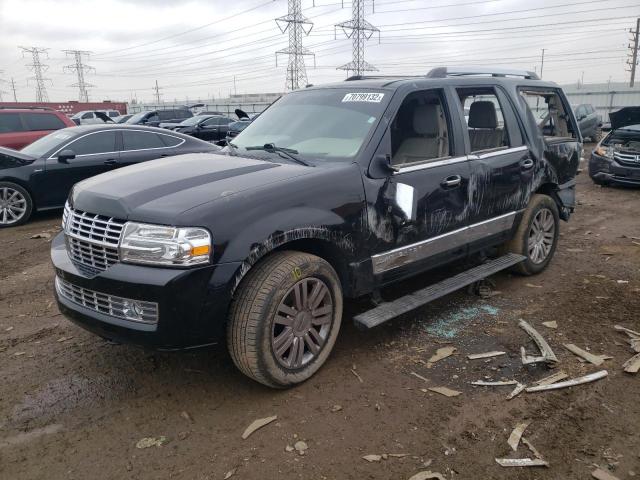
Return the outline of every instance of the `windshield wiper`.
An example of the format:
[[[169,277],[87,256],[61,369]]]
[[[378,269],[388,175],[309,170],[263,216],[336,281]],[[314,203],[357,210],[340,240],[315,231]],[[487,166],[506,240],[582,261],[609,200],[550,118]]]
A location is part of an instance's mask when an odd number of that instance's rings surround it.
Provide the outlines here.
[[[272,153],[284,154],[287,157],[292,160],[299,164],[306,166],[313,166],[305,161],[295,156],[299,152],[296,150],[283,147],[279,147],[272,143],[268,143],[261,146],[253,146],[245,147],[246,151],[255,150],[259,150],[266,151]]]

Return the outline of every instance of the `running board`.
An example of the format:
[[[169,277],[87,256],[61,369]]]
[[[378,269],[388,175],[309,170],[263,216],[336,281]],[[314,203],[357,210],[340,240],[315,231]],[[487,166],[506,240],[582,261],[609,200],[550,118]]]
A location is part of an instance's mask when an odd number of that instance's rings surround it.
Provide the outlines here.
[[[369,329],[377,326],[398,316],[409,312],[430,302],[512,266],[524,261],[526,257],[521,255],[510,253],[479,265],[447,279],[411,293],[390,302],[383,303],[372,309],[355,316],[353,321],[357,327],[363,329]]]

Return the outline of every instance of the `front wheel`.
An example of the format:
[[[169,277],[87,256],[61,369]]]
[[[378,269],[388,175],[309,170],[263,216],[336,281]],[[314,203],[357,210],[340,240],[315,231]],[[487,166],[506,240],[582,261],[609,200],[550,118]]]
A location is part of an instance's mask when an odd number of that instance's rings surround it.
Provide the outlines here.
[[[33,207],[33,201],[28,191],[21,186],[12,182],[0,182],[0,228],[13,227],[25,223],[31,215]]]
[[[515,253],[523,255],[527,258],[513,268],[516,272],[525,275],[533,275],[541,272],[547,267],[555,252],[559,235],[559,217],[558,208],[554,200],[546,195],[536,194],[532,197],[513,238],[503,246],[503,252],[508,253]]]
[[[310,254],[291,251],[273,253],[250,270],[239,286],[231,306],[227,334],[228,347],[233,361],[242,372],[253,379],[268,386],[278,388],[289,387],[307,380],[324,364],[334,346],[341,324],[343,302],[340,281],[334,269],[325,260]]]

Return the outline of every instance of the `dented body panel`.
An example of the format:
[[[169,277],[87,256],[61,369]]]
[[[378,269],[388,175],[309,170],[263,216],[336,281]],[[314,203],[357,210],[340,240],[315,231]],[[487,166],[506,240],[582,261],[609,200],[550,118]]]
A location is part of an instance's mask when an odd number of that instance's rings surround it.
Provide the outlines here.
[[[390,80],[368,80],[306,89],[311,92],[320,88],[343,89],[345,101],[373,101],[384,98],[384,112],[372,118],[371,129],[358,153],[349,161],[312,160],[308,167],[275,155],[262,157],[228,150],[226,155],[193,155],[157,161],[141,167],[130,167],[77,184],[68,202],[72,208],[119,219],[168,225],[204,227],[210,231],[214,243],[211,265],[168,272],[163,269],[164,280],[153,277],[159,268],[117,264],[90,279],[66,255],[62,235],[55,241],[52,256],[57,275],[85,288],[123,297],[125,290],[141,298],[160,299],[159,331],[131,334],[127,326],[113,323],[58,300],[68,317],[103,336],[163,348],[180,348],[215,342],[223,335],[229,305],[238,286],[255,264],[272,252],[282,249],[301,250],[319,255],[330,262],[339,275],[346,297],[366,295],[382,286],[465,257],[510,239],[532,195],[541,191],[553,197],[566,221],[575,205],[574,179],[582,150],[581,137],[545,140],[519,94],[519,88],[553,90],[568,107],[567,123],[577,131],[577,124],[561,90],[554,84],[540,81],[502,78],[417,78]],[[390,127],[405,97],[415,91],[437,90],[446,103],[449,148],[447,157],[390,169],[388,163],[391,152]],[[464,111],[457,97],[457,88],[496,88],[510,140],[508,148],[472,153]],[[186,289],[178,296],[174,290],[177,284]],[[134,287],[126,277],[133,276],[139,281]],[[304,90],[290,95],[306,95]]]

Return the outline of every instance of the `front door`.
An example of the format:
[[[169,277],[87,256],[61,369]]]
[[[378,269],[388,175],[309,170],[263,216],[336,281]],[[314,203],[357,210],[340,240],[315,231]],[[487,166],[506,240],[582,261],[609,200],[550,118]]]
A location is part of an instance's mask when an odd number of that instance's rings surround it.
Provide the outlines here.
[[[46,159],[45,170],[42,180],[45,201],[43,207],[54,207],[64,205],[69,192],[75,183],[85,179],[110,170],[118,164],[119,154],[116,143],[117,131],[101,131],[85,135],[65,145],[50,157]],[[76,157],[62,162],[58,160],[57,155],[61,150],[72,150]]]
[[[464,154],[463,145],[456,141],[461,128],[454,128],[455,123],[460,121],[458,112],[449,108],[452,97],[443,90],[435,89],[409,93],[403,100],[387,133],[392,165],[397,171],[388,178],[380,189],[380,199],[373,205],[369,204],[369,220],[384,219],[389,226],[387,230],[389,242],[379,244],[372,258],[373,270],[383,284],[438,265],[449,262],[466,254],[466,231],[470,173],[468,160]]]

